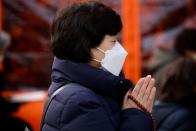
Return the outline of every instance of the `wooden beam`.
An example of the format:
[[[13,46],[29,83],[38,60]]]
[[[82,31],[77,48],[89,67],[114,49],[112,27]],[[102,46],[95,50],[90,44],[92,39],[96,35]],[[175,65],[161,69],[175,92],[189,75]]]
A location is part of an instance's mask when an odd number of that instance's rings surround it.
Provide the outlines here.
[[[129,53],[125,63],[124,69],[126,77],[127,78],[131,80],[134,84],[137,82],[141,75],[141,56],[140,37],[140,31],[139,12],[139,1],[137,0],[122,0],[122,19],[123,23],[122,38],[123,44],[125,48],[128,52]]]

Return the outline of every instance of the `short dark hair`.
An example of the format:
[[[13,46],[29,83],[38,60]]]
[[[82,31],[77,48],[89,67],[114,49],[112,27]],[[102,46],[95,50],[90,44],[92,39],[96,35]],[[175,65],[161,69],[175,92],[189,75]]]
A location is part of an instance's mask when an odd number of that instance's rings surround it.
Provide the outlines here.
[[[179,54],[183,56],[187,54],[184,54],[187,52],[184,52],[188,50],[191,51],[196,51],[196,29],[191,28],[189,29],[184,29],[179,35],[178,34],[174,43],[174,48],[177,52]]]
[[[121,31],[122,27],[122,22],[120,16],[114,11],[109,7],[108,7],[101,3],[97,2],[91,2],[93,1],[89,2],[76,3],[72,5],[67,8],[65,8],[58,12],[52,24],[51,29],[52,40],[51,47],[53,54],[57,57],[61,59],[66,59],[79,63],[86,63],[92,59],[90,49],[98,46],[102,41],[106,34],[107,35],[116,35]]]
[[[192,58],[183,57],[181,58],[180,56],[180,58],[173,62],[168,68],[166,77],[160,89],[160,93],[158,97],[159,99],[160,100],[166,102],[172,102],[180,104],[186,104],[190,102],[191,103],[196,98],[195,96],[196,92],[194,91],[196,87],[196,60]]]

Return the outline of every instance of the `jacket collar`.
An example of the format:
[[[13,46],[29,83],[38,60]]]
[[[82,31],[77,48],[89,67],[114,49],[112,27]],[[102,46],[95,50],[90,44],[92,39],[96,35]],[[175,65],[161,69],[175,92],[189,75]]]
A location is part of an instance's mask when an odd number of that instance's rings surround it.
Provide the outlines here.
[[[132,83],[128,80],[123,77],[122,72],[120,76],[115,76],[109,72],[99,69],[92,67],[91,66],[84,63],[77,63],[67,60],[62,60],[55,57],[54,60],[52,68],[52,81],[57,83],[66,81],[69,82],[74,82],[82,85],[92,90],[96,93],[102,95],[111,97],[117,99],[121,99],[132,86]]]

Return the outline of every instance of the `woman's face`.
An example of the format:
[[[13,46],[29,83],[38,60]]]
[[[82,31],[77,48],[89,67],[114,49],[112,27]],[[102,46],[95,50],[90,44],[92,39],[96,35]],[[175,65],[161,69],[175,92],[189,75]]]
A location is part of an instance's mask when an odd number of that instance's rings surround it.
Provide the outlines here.
[[[117,42],[117,37],[115,36],[106,35],[101,43],[98,47],[94,48],[91,49],[92,56],[95,60],[96,59],[100,61],[104,58],[105,54],[99,50],[96,48],[98,48],[104,51],[105,52],[108,50],[112,49],[114,47],[116,40]]]

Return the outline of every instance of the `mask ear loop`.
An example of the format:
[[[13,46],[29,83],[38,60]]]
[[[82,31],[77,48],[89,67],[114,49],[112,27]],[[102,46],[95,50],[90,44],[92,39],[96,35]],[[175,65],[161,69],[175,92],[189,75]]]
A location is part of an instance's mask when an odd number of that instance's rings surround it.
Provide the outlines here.
[[[94,58],[95,59],[91,59],[97,62],[102,63],[102,61],[100,61]]]
[[[106,52],[99,48],[96,48],[96,49],[105,54],[106,54]]]
[[[96,48],[96,49],[105,54],[106,54],[102,49],[98,48]],[[94,58],[92,60],[96,61],[97,62],[101,63],[103,62]]]

